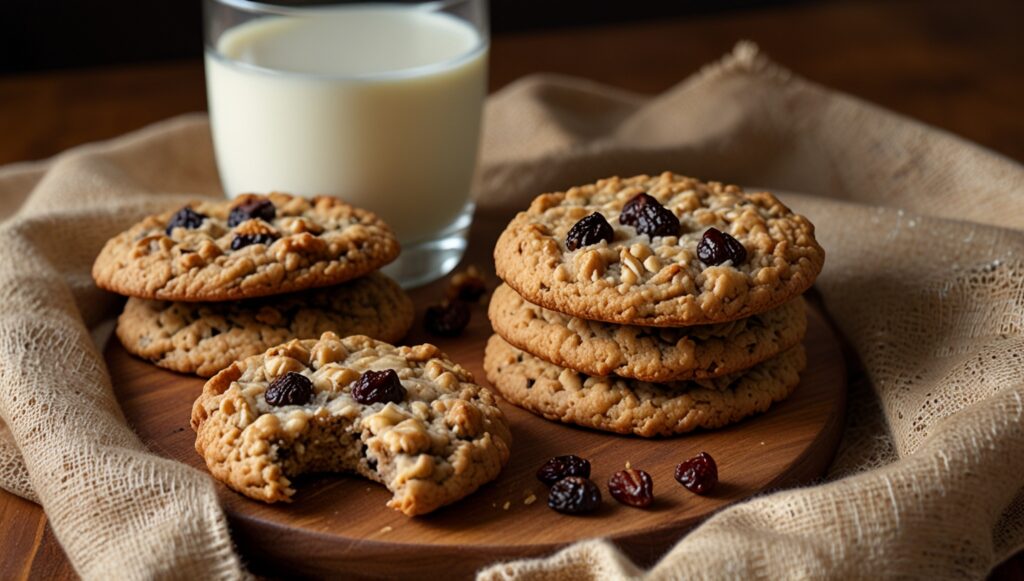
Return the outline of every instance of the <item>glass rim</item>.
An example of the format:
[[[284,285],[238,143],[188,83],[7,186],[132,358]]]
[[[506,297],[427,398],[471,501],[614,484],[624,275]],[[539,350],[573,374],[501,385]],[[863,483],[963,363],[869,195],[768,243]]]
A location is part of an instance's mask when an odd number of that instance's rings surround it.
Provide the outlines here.
[[[341,9],[352,6],[369,7],[388,7],[401,6],[414,7],[425,12],[436,12],[456,5],[477,2],[486,2],[486,0],[429,0],[421,2],[397,2],[377,1],[346,4],[311,5],[303,6],[288,6],[263,2],[256,0],[207,0],[207,2],[218,4],[252,13],[284,15],[299,15],[314,12]]]
[[[429,74],[456,66],[469,61],[488,51],[490,47],[489,27],[484,23],[484,27],[476,26],[472,21],[465,22],[476,30],[480,43],[470,51],[445,60],[418,66],[389,71],[354,74],[335,74],[313,73],[271,68],[253,64],[231,58],[221,52],[210,37],[204,33],[204,48],[208,58],[216,59],[227,65],[272,76],[339,83],[362,83],[395,81]],[[218,5],[243,10],[255,8],[248,13],[275,16],[301,16],[324,11],[339,11],[355,8],[375,8],[398,9],[409,6],[428,14],[438,13],[445,8],[477,2],[486,6],[488,0],[435,0],[413,4],[394,2],[362,2],[322,6],[284,7],[254,0],[204,0],[209,5]],[[263,12],[262,7],[271,9]]]
[[[489,49],[489,43],[485,40],[471,51],[451,59],[429,64],[390,71],[347,75],[341,74],[332,74],[312,73],[270,68],[228,58],[213,47],[206,46],[209,57],[219,60],[230,66],[273,76],[284,77],[292,77],[315,81],[328,81],[336,83],[349,83],[393,81],[421,76],[451,68],[478,57],[481,53]]]

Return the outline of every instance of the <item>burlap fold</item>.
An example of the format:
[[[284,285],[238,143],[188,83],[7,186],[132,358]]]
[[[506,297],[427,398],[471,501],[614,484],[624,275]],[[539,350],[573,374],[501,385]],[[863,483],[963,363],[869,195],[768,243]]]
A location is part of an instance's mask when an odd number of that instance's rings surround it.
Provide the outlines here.
[[[827,306],[863,364],[864,376],[851,387],[848,425],[840,452],[825,484],[766,495],[726,509],[681,540],[647,575],[653,578],[982,577],[995,563],[1024,547],[1024,168],[972,144],[795,77],[761,57],[752,45],[740,44],[733,54],[654,99],[573,79],[548,76],[529,77],[492,96],[487,107],[478,194],[480,206],[523,207],[535,194],[607,176],[671,170],[698,177],[807,193],[783,198],[814,221],[829,258],[818,284]],[[0,486],[41,503],[73,565],[85,578],[234,578],[244,575],[209,478],[199,472],[149,453],[124,422],[88,328],[117,313],[121,301],[93,287],[88,270],[103,241],[141,216],[190,196],[220,195],[205,116],[182,117],[108,143],[73,150],[50,161],[0,168],[0,419]],[[605,541],[587,541],[544,559],[492,566],[481,573],[484,578],[624,577],[644,574]]]

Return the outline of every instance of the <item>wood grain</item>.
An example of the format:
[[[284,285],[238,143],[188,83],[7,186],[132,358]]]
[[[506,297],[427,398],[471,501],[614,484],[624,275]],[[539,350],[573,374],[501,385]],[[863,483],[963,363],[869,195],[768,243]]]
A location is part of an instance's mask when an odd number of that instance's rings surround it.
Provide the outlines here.
[[[651,565],[682,533],[722,507],[765,490],[808,481],[821,476],[833,456],[842,428],[846,372],[839,341],[816,309],[810,313],[807,343],[810,363],[794,396],[764,414],[723,430],[652,440],[614,435],[550,422],[503,402],[514,436],[512,460],[497,480],[461,502],[413,520],[385,507],[390,494],[382,487],[356,477],[331,475],[303,478],[293,504],[264,505],[220,486],[222,503],[231,521],[233,532],[247,559],[319,576],[346,572],[378,577],[431,572],[463,577],[497,559],[543,555],[580,539],[601,536],[613,539],[640,564]],[[205,470],[204,462],[194,450],[195,435],[188,426],[192,404],[205,381],[167,371],[135,358],[114,341],[105,353],[116,393],[130,424],[154,452]],[[607,499],[598,514],[580,518],[563,516],[545,507],[546,489],[534,478],[537,467],[552,455],[575,453],[593,461],[593,479],[601,485],[627,461],[652,473],[658,502],[651,510],[635,510]],[[483,346],[491,331],[483,306],[476,306],[470,328],[461,337],[433,341],[483,382]],[[692,495],[673,480],[675,464],[704,450],[718,461],[723,486],[708,498]],[[487,268],[490,249],[508,216],[480,215],[474,225],[468,261]],[[418,312],[439,299],[444,281],[412,293]],[[405,343],[429,341],[417,325]],[[531,494],[537,501],[524,503]]]
[[[618,436],[552,423],[508,405],[501,406],[510,419],[515,439],[512,460],[497,480],[461,502],[421,518],[408,518],[384,506],[391,495],[382,487],[348,475],[303,477],[293,504],[264,505],[220,486],[222,502],[244,557],[279,568],[324,576],[341,572],[380,577],[444,572],[466,578],[477,568],[498,559],[547,554],[574,541],[601,535],[615,540],[635,561],[649,566],[687,530],[722,507],[765,490],[810,481],[822,475],[832,457],[841,431],[845,392],[845,370],[837,341],[817,312],[811,314],[808,342],[810,365],[795,395],[763,415],[723,430],[655,440]],[[187,426],[190,408],[204,381],[161,370],[131,357],[116,342],[107,350],[107,360],[127,418],[155,453],[205,469],[194,449],[194,434]],[[550,456],[573,452],[593,461],[593,479],[601,485],[627,461],[650,472],[655,480],[658,502],[648,511],[621,506],[607,497],[597,515],[572,518],[555,513],[545,506],[546,490],[534,477],[537,467]],[[676,463],[703,450],[713,454],[719,465],[722,483],[715,495],[700,498],[679,486],[671,477]],[[450,355],[480,376],[481,332],[468,335],[463,345],[445,347]],[[537,502],[524,504],[531,494]]]

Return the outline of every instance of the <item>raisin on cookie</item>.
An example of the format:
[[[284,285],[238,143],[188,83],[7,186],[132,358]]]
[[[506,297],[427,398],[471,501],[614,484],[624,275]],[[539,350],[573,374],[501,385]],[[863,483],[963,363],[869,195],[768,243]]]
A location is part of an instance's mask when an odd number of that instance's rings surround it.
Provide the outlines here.
[[[496,334],[489,339],[485,352],[484,367],[489,380],[506,401],[549,419],[605,431],[649,437],[675,435],[699,428],[712,429],[735,423],[751,415],[766,411],[772,404],[788,397],[799,383],[799,374],[806,364],[805,350],[801,344],[743,372],[711,379],[656,384],[612,376],[594,377],[544,361],[512,346]]]
[[[266,296],[337,284],[370,273],[398,257],[399,245],[390,228],[373,213],[353,207],[336,198],[322,195],[311,199],[280,193],[265,195],[248,194],[232,200],[196,202],[177,210],[148,217],[106,242],[91,270],[98,287],[137,298],[180,301],[219,301]]]
[[[511,344],[549,362],[597,376],[615,375],[651,382],[660,382],[721,376],[748,368],[792,347],[801,341],[806,331],[806,314],[803,299],[799,297],[769,311],[743,319],[719,324],[675,328],[622,325],[586,320],[549,310],[528,302],[505,284],[494,291],[489,307],[489,315],[494,331]]]
[[[512,220],[500,237],[494,252],[497,274],[526,300],[544,307],[584,319],[647,326],[684,326],[727,322],[760,313],[791,300],[809,288],[823,266],[824,252],[815,239],[813,225],[804,217],[794,213],[768,192],[744,193],[739,187],[713,182],[707,183],[666,172],[658,176],[614,177],[558,193],[542,194]],[[612,225],[611,237],[603,224]]]
[[[317,339],[295,340],[231,365],[208,381],[193,407],[191,424],[197,435],[196,448],[214,477],[245,496],[271,503],[290,500],[295,493],[291,480],[301,474],[317,472],[353,472],[386,486],[394,495],[387,505],[410,516],[427,513],[460,499],[496,477],[508,460],[511,438],[508,423],[496,404],[496,395],[474,383],[472,375],[430,344],[400,348],[362,336],[341,337],[329,332]]]
[[[195,303],[160,301],[130,298],[118,320],[116,332],[123,346],[130,352],[166,369],[209,377],[236,361],[259,353],[290,340],[316,338],[329,331],[344,336],[357,334],[366,335],[385,342],[395,342],[404,337],[413,323],[414,311],[411,299],[394,281],[379,273],[372,274],[339,285],[268,297],[216,303]]]

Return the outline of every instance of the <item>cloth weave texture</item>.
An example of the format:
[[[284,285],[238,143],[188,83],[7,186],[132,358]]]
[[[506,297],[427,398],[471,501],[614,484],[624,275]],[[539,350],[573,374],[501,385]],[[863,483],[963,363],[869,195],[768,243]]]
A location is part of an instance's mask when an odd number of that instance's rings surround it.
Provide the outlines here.
[[[482,208],[523,209],[535,195],[608,176],[673,171],[686,175],[803,194],[782,194],[782,200],[814,221],[828,260],[816,288],[860,363],[850,387],[847,425],[839,452],[823,483],[761,496],[723,510],[686,536],[650,571],[641,571],[606,541],[584,541],[547,558],[494,565],[480,572],[481,578],[849,578],[904,577],[979,578],[1024,544],[1024,167],[976,145],[796,77],[742,42],[733,53],[656,98],[632,94],[572,78],[530,76],[492,96],[487,105],[476,200]],[[122,300],[96,288],[88,272],[103,242],[142,217],[195,198],[220,194],[206,116],[190,114],[109,142],[77,148],[50,160],[0,167],[0,487],[41,503],[74,568],[85,578],[240,578],[246,575],[208,475],[151,453],[125,422],[89,330],[118,313]]]

